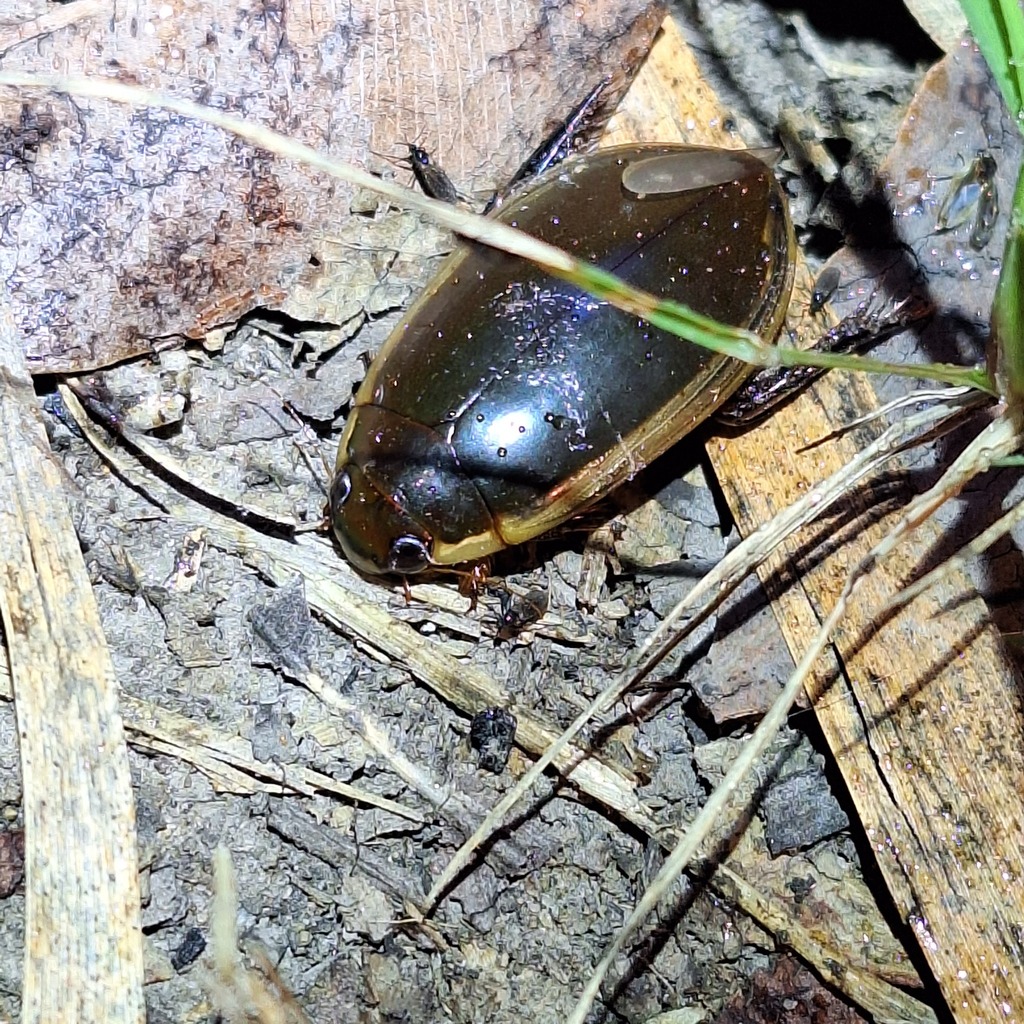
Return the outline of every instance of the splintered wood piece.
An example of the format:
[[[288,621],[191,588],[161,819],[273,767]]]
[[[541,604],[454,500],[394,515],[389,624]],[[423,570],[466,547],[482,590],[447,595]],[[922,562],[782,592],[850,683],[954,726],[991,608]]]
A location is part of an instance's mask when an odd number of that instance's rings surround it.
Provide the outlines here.
[[[381,273],[380,251],[401,249],[400,214],[366,218],[351,188],[199,122],[160,110],[0,88],[0,216],[5,232],[0,264],[33,373],[78,371],[111,364],[232,325],[256,307],[280,309],[296,319],[340,324],[352,334],[375,309],[384,276],[401,291],[400,267]],[[409,0],[295,3],[269,17],[264,7],[219,0],[197,5],[176,0],[144,8],[82,0],[42,17],[0,26],[4,71],[109,76],[116,67],[136,84],[208,102],[365,168],[392,175],[409,142],[428,148],[463,190],[488,190],[507,180],[547,127],[558,122],[580,99],[580,83],[612,79],[627,84],[664,15],[652,0],[609,0],[567,5]]]
[[[1024,956],[1019,928],[1024,912],[1020,881],[1024,874],[1024,845],[1020,841],[1020,823],[1024,818],[1024,743],[1017,676],[1002,652],[985,607],[965,577],[958,572],[895,616],[879,620],[875,610],[941,546],[942,528],[924,523],[872,577],[835,641],[840,661],[819,668],[812,697],[820,696],[818,715],[892,897],[908,929],[917,939],[956,1021],[973,1022],[1024,1019]],[[804,446],[879,405],[868,380],[836,371],[754,431],[709,444],[709,454],[743,532],[747,533],[848,460],[857,448],[857,434],[804,451]],[[870,493],[853,496],[843,518],[798,534],[764,570],[763,577],[794,656],[801,655],[836,600],[849,572],[895,519],[874,517]],[[660,139],[718,145],[722,111],[683,77],[691,62],[678,35],[668,34],[658,44],[681,48],[677,57],[661,56],[677,96],[675,111],[657,92],[648,101],[635,87],[627,97],[624,117],[643,124],[645,107],[670,114],[659,122]],[[957,77],[963,66],[949,58],[932,71],[927,87],[953,97],[977,94],[978,83]],[[910,132],[916,115],[912,110],[903,133]]]
[[[83,557],[63,491],[66,481],[50,450],[6,293],[0,293],[0,486],[0,563],[5,567],[0,604],[16,704],[23,786],[26,875],[25,965],[21,1020],[43,1024],[141,1024],[144,1018],[142,944],[134,811],[125,739],[118,710],[115,677]]]

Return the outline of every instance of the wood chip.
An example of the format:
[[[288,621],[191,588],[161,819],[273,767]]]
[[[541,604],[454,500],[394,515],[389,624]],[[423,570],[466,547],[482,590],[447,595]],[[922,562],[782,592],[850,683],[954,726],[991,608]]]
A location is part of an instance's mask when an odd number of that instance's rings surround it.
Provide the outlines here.
[[[0,466],[0,562],[5,568],[0,604],[16,701],[24,795],[26,884],[26,954],[21,1020],[51,1024],[93,1021],[141,1024],[144,1018],[142,949],[134,809],[124,733],[117,706],[117,684],[82,553],[63,492],[65,479],[51,454],[23,354],[23,340],[15,326],[6,294],[0,291]]]

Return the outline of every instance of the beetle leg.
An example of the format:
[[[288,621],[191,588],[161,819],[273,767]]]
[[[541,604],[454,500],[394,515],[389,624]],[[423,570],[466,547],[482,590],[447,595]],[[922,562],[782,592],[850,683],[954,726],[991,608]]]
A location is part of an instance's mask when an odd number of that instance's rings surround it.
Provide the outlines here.
[[[469,611],[475,611],[481,594],[490,575],[491,567],[490,560],[485,558],[472,563],[468,570],[456,569],[449,570],[459,578],[458,588],[460,595],[469,597],[471,603]]]
[[[574,152],[581,137],[595,132],[602,122],[597,120],[602,94],[609,83],[609,79],[602,79],[531,154],[502,189],[494,192],[484,209],[484,215],[496,208],[525,181],[537,176],[559,163]],[[453,204],[465,200],[444,170],[433,161],[426,150],[413,143],[406,143],[409,153],[404,162],[411,170],[421,190],[429,197]]]
[[[609,83],[609,79],[602,79],[530,155],[519,168],[504,188],[494,193],[484,210],[485,214],[496,208],[522,183],[539,175],[560,162],[573,153],[582,137],[593,134],[602,123],[598,116],[601,106],[602,94]]]
[[[915,298],[907,298],[897,302],[872,308],[869,300],[861,304],[855,312],[847,316],[822,336],[813,347],[817,351],[850,352],[892,336],[931,315],[932,305]],[[824,367],[795,366],[768,368],[753,375],[715,415],[719,421],[730,425],[747,426],[765,417],[778,406],[828,371]]]

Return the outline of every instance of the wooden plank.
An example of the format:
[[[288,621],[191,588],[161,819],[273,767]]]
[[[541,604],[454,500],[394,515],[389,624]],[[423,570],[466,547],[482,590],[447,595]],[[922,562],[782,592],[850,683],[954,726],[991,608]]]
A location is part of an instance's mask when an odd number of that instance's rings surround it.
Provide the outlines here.
[[[16,701],[26,837],[26,940],[22,1019],[27,1024],[140,1024],[144,1020],[142,944],[134,811],[124,733],[117,708],[117,685],[82,554],[64,494],[65,478],[52,455],[6,295],[0,290],[0,527],[0,564],[4,568],[0,604]]]
[[[1024,961],[1019,924],[1024,920],[1024,851],[1020,823],[1024,818],[1024,736],[1020,713],[1020,684],[983,606],[963,574],[956,574],[894,617],[880,620],[875,611],[940,543],[941,528],[926,522],[873,577],[835,641],[842,664],[822,665],[815,679],[818,717],[849,789],[890,894],[933,971],[957,1022],[1024,1020]],[[879,405],[869,382],[858,376],[834,374],[758,428],[733,439],[712,441],[708,451],[744,534],[848,461],[858,446],[857,434],[805,451],[805,444]],[[846,509],[857,525],[839,532],[832,522],[795,537],[762,573],[793,654],[799,657],[833,605],[849,571],[894,521],[867,522],[870,494]],[[735,145],[721,130],[724,113],[702,83],[690,80],[696,67],[678,32],[669,23],[650,60],[659,82],[638,81],[615,122],[653,140]],[[790,567],[799,553],[799,575]]]

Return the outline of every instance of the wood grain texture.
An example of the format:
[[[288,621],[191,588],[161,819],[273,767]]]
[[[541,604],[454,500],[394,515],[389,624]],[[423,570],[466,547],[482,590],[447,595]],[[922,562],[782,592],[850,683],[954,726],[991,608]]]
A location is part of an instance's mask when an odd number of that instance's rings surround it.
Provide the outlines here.
[[[7,281],[33,373],[76,371],[106,365],[232,324],[257,306],[283,310],[296,319],[348,325],[353,333],[373,310],[384,278],[378,254],[391,243],[379,224],[351,213],[352,189],[185,117],[62,96],[28,97],[0,88],[0,276]],[[451,3],[441,0],[236,4],[228,0],[74,5],[58,20],[44,0],[31,0],[39,15],[0,30],[5,70],[113,77],[195,100],[263,124],[332,155],[391,176],[408,140],[437,153],[462,189],[485,189],[507,180],[543,132],[579,100],[579,83],[618,75],[626,84],[661,21],[661,8],[647,0],[608,0],[582,5]]]
[[[21,1019],[28,1024],[135,1024],[144,1020],[142,948],[134,810],[125,739],[117,707],[117,685],[82,553],[63,491],[66,482],[51,453],[23,355],[23,341],[14,324],[6,294],[0,296],[0,564],[4,568],[0,604],[15,696],[22,772],[26,849],[26,954]]]
[[[1003,653],[984,606],[963,574],[955,574],[896,616],[880,619],[875,610],[941,545],[941,528],[926,522],[870,579],[835,642],[837,659],[819,668],[814,685],[818,717],[848,787],[892,899],[934,973],[953,1016],[962,1023],[1024,1020],[1024,960],[1020,924],[1024,917],[1024,841],[1024,750],[1019,681]],[[803,452],[803,446],[878,405],[873,389],[863,377],[834,373],[755,431],[709,444],[709,454],[743,532],[748,532],[846,462],[866,437],[861,431]],[[843,515],[794,538],[762,572],[778,617],[795,657],[800,655],[832,607],[849,571],[894,521],[892,515],[878,522],[870,492],[852,497]],[[621,114],[625,123],[645,126],[650,109],[659,139],[722,144],[722,111],[701,86],[685,80],[692,62],[678,33],[665,33],[654,54],[663,82],[646,96],[634,87]]]

